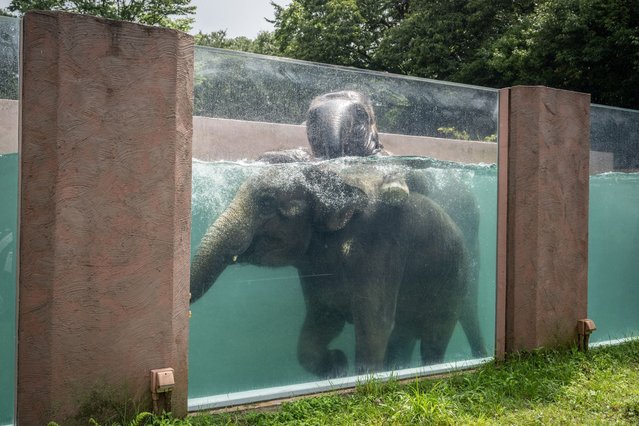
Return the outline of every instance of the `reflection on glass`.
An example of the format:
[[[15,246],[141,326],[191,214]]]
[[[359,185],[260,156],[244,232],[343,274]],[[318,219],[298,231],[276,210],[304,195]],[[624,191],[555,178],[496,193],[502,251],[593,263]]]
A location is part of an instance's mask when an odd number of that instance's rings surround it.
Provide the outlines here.
[[[0,17],[0,99],[7,99],[18,100],[18,72],[19,50],[19,20],[16,18]]]
[[[598,174],[590,176],[588,303],[588,315],[595,321],[597,328],[591,339],[599,342],[639,336],[639,292],[637,287],[639,242],[639,111],[593,105],[591,109],[591,156],[591,165],[595,163]]]
[[[17,224],[18,182],[18,157],[15,152],[16,142],[11,134],[0,134],[0,425],[14,424],[13,416],[15,396],[14,388],[15,383],[16,329],[16,286]],[[14,129],[17,116],[13,114],[18,96],[19,22],[17,18],[0,17],[0,129]]]
[[[208,48],[196,47],[195,58],[194,115],[201,116],[275,123],[298,124],[303,122],[311,100],[321,94],[342,90],[356,90],[371,97],[378,118],[378,127],[380,132],[477,140],[494,139],[496,135],[497,107],[497,91],[455,84],[445,84],[428,80],[354,69]]]
[[[493,353],[495,277],[496,143],[497,107],[497,91],[220,50],[197,48],[196,59],[192,225],[192,294],[189,360],[189,398],[193,398],[266,388],[485,357]]]

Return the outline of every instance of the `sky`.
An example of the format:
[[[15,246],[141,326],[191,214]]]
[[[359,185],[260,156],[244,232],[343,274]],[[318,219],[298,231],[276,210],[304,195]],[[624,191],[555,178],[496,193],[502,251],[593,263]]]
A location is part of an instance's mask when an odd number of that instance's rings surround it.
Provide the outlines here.
[[[245,36],[254,39],[259,31],[269,31],[273,29],[272,25],[265,21],[265,18],[272,19],[274,15],[274,9],[269,0],[191,0],[191,5],[198,6],[192,33],[194,34],[200,31],[207,33],[226,29],[228,37]],[[289,4],[291,0],[274,0],[278,5],[285,6]],[[0,8],[7,8],[11,0],[0,0]]]
[[[254,39],[259,31],[270,31],[274,28],[264,18],[272,19],[274,15],[274,9],[269,0],[191,0],[191,4],[197,6],[193,34],[200,30],[205,33],[221,30],[227,30],[227,37],[245,36]],[[275,3],[281,6],[287,6],[291,0],[275,0]]]

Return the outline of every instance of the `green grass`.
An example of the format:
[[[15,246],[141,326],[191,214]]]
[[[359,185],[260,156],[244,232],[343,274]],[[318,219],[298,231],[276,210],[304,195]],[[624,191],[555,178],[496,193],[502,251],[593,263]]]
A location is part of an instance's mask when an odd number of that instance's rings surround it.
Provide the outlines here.
[[[354,393],[345,395],[332,394],[285,403],[275,411],[216,414],[201,414],[167,424],[200,426],[223,425],[476,425],[639,425],[639,340],[617,346],[595,349],[585,354],[572,349],[558,350],[542,350],[510,357],[506,362],[488,364],[472,372],[460,373],[437,379],[424,379],[405,384],[372,382],[360,385]]]

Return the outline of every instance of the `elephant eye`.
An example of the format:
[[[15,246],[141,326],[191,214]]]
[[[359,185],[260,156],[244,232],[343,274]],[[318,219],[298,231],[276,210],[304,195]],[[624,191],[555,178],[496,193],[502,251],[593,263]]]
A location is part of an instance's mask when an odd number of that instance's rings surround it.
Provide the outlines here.
[[[359,105],[356,109],[356,114],[357,120],[366,123],[368,123],[369,118],[368,114],[365,109],[360,106]]]
[[[257,204],[258,210],[261,215],[270,215],[276,212],[277,205],[276,200],[271,196],[264,195],[266,196],[261,196],[258,200]]]

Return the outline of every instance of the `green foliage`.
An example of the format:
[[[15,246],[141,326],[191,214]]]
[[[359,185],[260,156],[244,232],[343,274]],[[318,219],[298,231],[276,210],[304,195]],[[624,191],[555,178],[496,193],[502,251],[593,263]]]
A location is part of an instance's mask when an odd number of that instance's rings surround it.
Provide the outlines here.
[[[512,355],[506,361],[487,364],[472,372],[458,373],[442,378],[415,380],[404,385],[394,380],[385,383],[373,380],[358,385],[354,393],[347,395],[331,394],[285,403],[275,411],[256,411],[215,414],[202,413],[182,419],[175,419],[169,414],[158,416],[142,413],[125,422],[120,421],[89,424],[109,426],[143,426],[284,425],[449,425],[469,424],[490,425],[517,424],[559,424],[566,425],[603,424],[636,425],[639,418],[639,339],[619,346],[594,349],[587,353],[578,352],[573,348],[558,350],[543,350]]]
[[[639,108],[639,14],[639,3],[635,0],[546,0],[538,5],[532,13],[524,15],[494,43],[489,61],[490,66],[512,84],[539,84],[591,93],[594,102],[634,108]]]
[[[122,423],[118,422],[103,424],[98,423],[95,419],[89,419],[89,425],[92,426],[186,426],[190,425],[188,420],[177,419],[172,417],[170,413],[166,413],[161,415],[155,415],[149,412],[140,412],[129,422]]]
[[[261,31],[254,40],[242,36],[233,38],[228,38],[224,29],[207,34],[200,32],[194,36],[196,45],[218,48],[248,52],[269,55],[275,55],[277,52],[274,44],[272,32]]]
[[[59,10],[92,15],[112,19],[130,21],[150,25],[155,25],[185,31],[190,30],[194,19],[189,16],[195,13],[196,7],[190,5],[190,0],[103,0],[99,1],[89,0],[11,0],[9,10],[23,14],[30,10]]]
[[[344,396],[330,395],[284,404],[277,412],[259,412],[213,415],[203,414],[191,418],[192,425],[204,426],[217,425],[354,425],[404,425],[408,424],[441,425],[475,424],[490,425],[515,424],[561,424],[570,425],[593,424],[635,424],[639,416],[639,340],[619,346],[595,349],[585,354],[572,349],[556,350],[542,350],[514,355],[505,362],[488,364],[472,372],[455,374],[441,379],[419,380],[403,385],[393,381],[385,385],[378,382],[365,383],[358,386],[356,393]]]
[[[19,48],[19,23],[16,19],[0,19],[0,99],[9,99],[18,100],[18,76]]]
[[[47,426],[116,426],[177,425],[185,423],[179,423],[168,414],[159,417],[141,409],[146,405],[150,405],[150,400],[145,404],[138,400],[134,400],[126,389],[116,389],[97,385],[83,395],[77,397],[77,410],[73,416],[65,419],[59,424],[53,421]]]
[[[388,0],[381,1],[369,0],[330,0],[326,1],[308,0],[294,0],[285,8],[271,2],[275,9],[274,30],[274,39],[279,55],[299,59],[341,65],[378,69],[379,65],[375,61],[374,55],[384,33],[389,28],[397,24],[403,17],[407,9],[407,2]]]
[[[525,0],[514,2],[510,0],[398,0],[375,1],[369,0],[294,0],[286,7],[273,4],[275,11],[273,45],[277,54],[298,59],[381,70],[416,76],[483,86],[505,87],[517,84],[538,84],[592,93],[594,102],[639,109],[639,24],[639,2],[631,0]]]
[[[478,136],[472,137],[467,130],[459,130],[455,127],[438,127],[437,131],[446,136],[452,137],[453,139],[466,140],[481,140],[485,142],[497,142],[497,135],[493,134],[483,137]]]
[[[386,69],[404,74],[481,85],[490,85],[494,79],[493,71],[486,66],[486,56],[492,41],[510,25],[518,12],[531,10],[532,0],[514,2],[507,0],[453,0],[445,2],[430,0],[414,0],[406,19],[385,34],[378,53],[379,61],[383,63]]]

